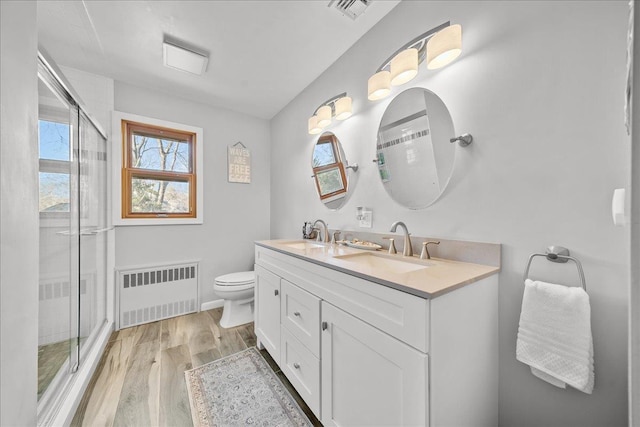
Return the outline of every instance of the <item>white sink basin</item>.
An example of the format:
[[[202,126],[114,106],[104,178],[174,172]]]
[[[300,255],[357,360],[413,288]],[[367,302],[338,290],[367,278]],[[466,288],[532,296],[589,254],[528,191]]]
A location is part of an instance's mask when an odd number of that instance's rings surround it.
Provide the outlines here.
[[[325,246],[321,244],[309,242],[299,241],[291,241],[293,242],[289,242],[281,243],[282,245],[292,249],[303,250],[311,249],[316,248],[324,248]]]
[[[357,254],[339,255],[333,257],[335,258],[365,267],[373,270],[390,272],[396,274],[403,274],[425,269],[431,267],[428,261],[416,260],[398,257],[398,258],[383,255],[372,252],[366,252]]]

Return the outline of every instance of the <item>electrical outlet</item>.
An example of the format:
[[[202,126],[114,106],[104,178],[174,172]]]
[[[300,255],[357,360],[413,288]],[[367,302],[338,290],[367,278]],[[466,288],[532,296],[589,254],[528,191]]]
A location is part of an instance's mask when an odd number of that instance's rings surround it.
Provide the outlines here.
[[[367,210],[363,209],[360,216],[359,221],[359,227],[364,228],[372,228],[372,211],[367,209]]]

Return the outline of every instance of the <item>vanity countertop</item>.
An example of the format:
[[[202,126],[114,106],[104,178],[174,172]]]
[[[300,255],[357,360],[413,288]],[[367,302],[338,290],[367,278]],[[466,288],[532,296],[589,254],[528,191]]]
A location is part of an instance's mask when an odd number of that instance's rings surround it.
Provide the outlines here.
[[[311,240],[264,240],[254,242],[259,246],[279,252],[338,271],[424,298],[434,298],[492,275],[500,271],[500,267],[434,258],[422,261],[417,255],[410,258],[404,257],[400,254],[391,255],[383,251],[368,251],[340,245],[316,242]]]

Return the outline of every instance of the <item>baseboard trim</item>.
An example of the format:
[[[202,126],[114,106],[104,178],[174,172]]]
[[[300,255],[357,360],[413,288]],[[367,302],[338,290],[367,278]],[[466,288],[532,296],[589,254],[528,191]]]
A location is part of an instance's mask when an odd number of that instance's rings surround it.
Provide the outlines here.
[[[218,300],[208,301],[201,304],[201,311],[204,311],[216,308],[223,307],[224,303],[224,299],[220,299]]]

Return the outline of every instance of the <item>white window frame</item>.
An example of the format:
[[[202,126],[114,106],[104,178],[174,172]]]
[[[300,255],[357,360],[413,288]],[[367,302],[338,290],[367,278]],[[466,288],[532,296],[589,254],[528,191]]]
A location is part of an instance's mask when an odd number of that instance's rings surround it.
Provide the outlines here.
[[[114,226],[174,225],[203,224],[204,212],[204,199],[203,178],[204,174],[203,165],[203,149],[204,141],[202,128],[182,124],[113,110],[112,119],[112,140],[113,155],[112,162],[113,181],[112,192],[113,222]],[[162,217],[152,218],[122,218],[122,183],[123,151],[122,119],[154,126],[163,127],[196,134],[195,154],[196,184],[196,218],[166,218]]]

